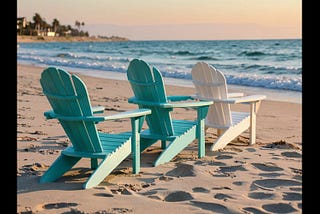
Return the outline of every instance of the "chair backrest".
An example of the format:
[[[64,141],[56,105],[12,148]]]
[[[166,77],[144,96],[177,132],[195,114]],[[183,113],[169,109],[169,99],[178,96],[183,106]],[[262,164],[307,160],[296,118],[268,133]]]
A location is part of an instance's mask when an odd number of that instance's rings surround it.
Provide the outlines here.
[[[228,99],[228,94],[227,85],[225,77],[223,73],[211,66],[204,62],[199,62],[194,65],[191,72],[192,76],[192,80],[195,86],[197,94],[203,98],[212,99],[212,98],[217,99]],[[232,124],[232,120],[230,108],[230,104],[220,103],[214,102],[210,107],[206,119],[206,123],[218,128],[228,128]]]
[[[155,67],[151,67],[149,64],[142,60],[137,59],[133,59],[130,63],[127,70],[127,78],[130,83],[136,99],[143,101],[151,102],[156,103],[164,103],[168,102],[164,85],[162,75]],[[146,116],[146,121],[149,127],[150,133],[165,136],[172,136],[174,133],[171,116],[170,113],[171,109],[165,109],[157,107],[152,107],[148,105],[139,105],[140,108],[147,108],[151,109],[152,113]]]
[[[61,69],[50,67],[42,71],[40,82],[43,89],[43,92],[46,96],[55,114],[57,114],[66,117],[92,116],[93,114],[87,90],[85,85],[76,75],[71,75],[67,72]],[[70,140],[75,150],[83,152],[101,152],[102,148],[96,127],[94,122],[78,120],[79,121],[71,121],[62,119],[58,119]]]

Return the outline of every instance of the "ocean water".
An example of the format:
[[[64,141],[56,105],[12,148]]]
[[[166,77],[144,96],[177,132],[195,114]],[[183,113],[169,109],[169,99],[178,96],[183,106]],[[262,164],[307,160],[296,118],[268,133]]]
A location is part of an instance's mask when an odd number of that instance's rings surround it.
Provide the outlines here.
[[[79,71],[86,75],[110,78],[126,79],[125,75],[129,62],[134,58],[139,58],[158,68],[169,84],[193,87],[191,80],[191,70],[194,64],[199,61],[203,61],[208,63],[220,70],[225,74],[228,83],[231,88],[242,90],[247,90],[252,93],[265,93],[269,99],[289,101],[301,103],[302,89],[302,39],[291,39],[289,40],[218,40],[202,41],[138,41],[116,42],[83,42],[79,43],[65,42],[31,43],[19,43],[17,49],[17,62],[21,64],[30,64],[38,66],[57,66],[72,71]]]

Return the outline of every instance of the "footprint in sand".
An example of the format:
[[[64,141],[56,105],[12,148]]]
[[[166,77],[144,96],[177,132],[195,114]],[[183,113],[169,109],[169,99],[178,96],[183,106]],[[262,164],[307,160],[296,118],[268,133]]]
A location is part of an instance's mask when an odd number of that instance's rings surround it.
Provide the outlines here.
[[[111,194],[105,193],[96,193],[93,195],[97,196],[102,197],[115,197]]]
[[[247,148],[246,150],[249,152],[256,152],[256,149],[252,148]]]
[[[199,161],[197,161],[193,164],[198,165],[206,165],[206,162],[198,160]]]
[[[190,193],[188,192],[183,191],[179,191],[169,192],[167,189],[163,188],[158,188],[145,192],[146,193],[141,193],[141,195],[146,196],[151,199],[154,199],[169,202],[174,202],[187,201],[193,199],[194,199]]]
[[[246,183],[248,182],[238,181],[233,182],[233,184],[237,186],[242,186]]]
[[[211,191],[207,189],[202,187],[195,187],[191,190],[193,190],[193,192],[209,193]]]
[[[200,208],[206,210],[208,210],[215,213],[223,213],[227,214],[236,213],[231,210],[230,210],[226,207],[220,204],[215,203],[211,203],[198,201],[191,201],[192,205]]]
[[[214,161],[211,162],[207,165],[212,166],[226,166],[226,164],[222,162]]]
[[[150,190],[144,193],[141,194],[144,195],[149,195],[157,193],[159,191],[166,191],[169,189],[165,188],[156,188],[151,190]]]
[[[274,142],[265,146],[264,147],[264,148],[279,149],[298,149],[300,148],[291,143],[287,143],[286,141],[280,140],[281,141]]]
[[[295,168],[291,167],[289,167],[292,171],[294,173],[300,175],[302,175],[302,170],[300,169]]]
[[[269,212],[276,213],[290,213],[296,211],[298,211],[289,204],[281,203],[277,203],[275,204],[268,204],[262,205],[262,208],[267,211]]]
[[[159,178],[155,179],[155,180],[159,179],[157,180],[164,181],[170,181],[174,179],[172,177],[164,176],[160,176]]]
[[[234,156],[227,155],[220,155],[215,158],[218,160],[232,159],[233,157]]]
[[[133,213],[133,209],[123,208],[110,208],[106,210],[99,210],[94,212],[90,212],[90,214],[107,214],[111,213],[109,214],[118,213]],[[82,211],[78,209],[72,208],[71,207],[70,211],[67,211],[60,214],[85,214],[85,213],[87,214],[87,212]]]
[[[45,209],[57,209],[71,207],[79,205],[76,203],[68,203],[62,202],[60,203],[52,203],[46,204],[42,206]]]
[[[264,177],[278,177],[282,175],[283,175],[283,173],[279,174],[281,173],[260,173],[257,175]]]
[[[236,166],[220,167],[219,168],[220,172],[225,173],[233,172],[238,171],[247,171],[247,169],[246,169],[241,165],[236,165]]]
[[[212,174],[212,176],[217,177],[235,177],[235,175],[230,173],[226,173],[220,174],[214,173],[216,174]]]
[[[246,207],[242,208],[242,209],[251,213],[258,214],[267,214],[267,213],[260,210],[254,207]]]
[[[271,193],[257,192],[252,192],[248,194],[248,197],[254,199],[264,200],[267,199],[271,199],[275,198],[276,195]]]
[[[299,209],[302,209],[302,203],[298,203],[298,205],[297,205]]]
[[[290,187],[292,188],[288,188],[293,191],[297,191],[301,192],[302,190],[302,188],[300,187]]]
[[[224,201],[228,199],[234,199],[234,198],[226,194],[220,193],[218,193],[214,195],[214,197],[215,199],[224,200]]]
[[[40,174],[40,173],[48,168],[48,165],[43,164],[39,163],[35,163],[30,165],[25,165],[20,168],[19,171],[21,170],[20,174],[23,175],[36,175]]]
[[[276,164],[269,162],[265,163],[252,163],[252,165],[262,171],[273,172],[278,171],[282,171],[285,169],[278,167]]]
[[[292,177],[293,179],[297,180],[302,181],[302,175],[296,175]]]
[[[263,179],[259,180],[256,180],[252,182],[251,187],[250,185],[251,190],[257,190],[255,189],[260,188],[262,189],[271,191],[275,190],[272,188],[287,186],[302,186],[302,183],[298,181],[285,179]]]
[[[195,165],[199,165],[206,166],[206,165],[213,166],[226,166],[227,164],[222,162],[216,161],[197,161],[196,163],[195,161]]]
[[[302,195],[301,193],[289,192],[285,192],[283,196],[283,200],[294,201],[298,200],[299,201],[303,200],[302,199]]]
[[[229,187],[213,187],[212,190],[233,190]]]
[[[115,194],[128,195],[132,195],[134,194],[134,190],[133,192],[130,188],[124,187],[119,187],[119,188],[115,190],[111,190],[111,192]]]
[[[190,193],[183,191],[175,191],[177,192],[173,192],[167,195],[164,199],[164,201],[169,202],[174,202],[185,201],[189,200],[194,199],[191,195]]]
[[[192,165],[181,163],[177,164],[176,163],[176,168],[170,171],[165,174],[166,176],[177,177],[195,177],[196,175],[195,171],[194,170],[194,166]]]
[[[281,155],[286,157],[295,158],[301,158],[302,156],[300,153],[296,152],[282,152]]]

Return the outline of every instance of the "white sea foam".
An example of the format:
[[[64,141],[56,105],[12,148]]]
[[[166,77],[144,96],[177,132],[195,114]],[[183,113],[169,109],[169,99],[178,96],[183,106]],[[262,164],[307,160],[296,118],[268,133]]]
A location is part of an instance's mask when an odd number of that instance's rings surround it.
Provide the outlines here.
[[[191,80],[191,70],[193,65],[199,61],[205,61],[225,73],[228,83],[237,86],[245,86],[266,89],[302,93],[301,40],[261,40],[257,41],[243,40],[237,41],[147,41],[92,43],[20,43],[17,54],[18,63],[39,65],[46,66],[54,66],[63,67],[67,69],[74,69],[81,70],[89,75],[95,72],[102,74],[104,72],[125,73],[131,59],[136,58],[143,59],[160,70],[165,78],[174,78],[175,82]],[[110,78],[110,73],[106,74]]]

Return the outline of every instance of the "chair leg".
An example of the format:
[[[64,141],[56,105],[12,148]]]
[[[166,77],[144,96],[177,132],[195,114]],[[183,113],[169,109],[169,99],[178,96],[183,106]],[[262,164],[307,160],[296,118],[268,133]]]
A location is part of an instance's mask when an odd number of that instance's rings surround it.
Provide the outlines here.
[[[211,151],[215,151],[223,148],[234,139],[243,132],[247,129],[248,129],[248,126],[244,126],[238,125],[240,126],[231,127],[227,130],[223,132],[221,136],[218,137],[218,138],[211,147],[210,149]],[[244,128],[245,127],[247,128]]]
[[[91,188],[100,184],[117,166],[126,158],[130,155],[131,151],[131,144],[127,143],[122,146],[115,152],[111,154],[102,160],[95,171],[93,172],[87,181],[83,186],[84,190],[85,189]]]
[[[250,145],[256,144],[255,143],[256,139],[256,114],[258,109],[260,105],[260,101],[259,103],[253,104],[251,105],[250,112]]]
[[[40,179],[40,183],[51,182],[55,181],[56,180],[60,177],[66,172],[72,168],[81,158],[79,157],[72,157],[61,154],[54,162],[46,172],[44,173]]]
[[[194,141],[190,139],[195,139],[196,133],[196,129],[194,126],[193,128],[183,135],[175,139],[174,141],[170,142],[166,149],[162,151],[162,152],[155,162],[154,165],[155,166],[168,162],[172,159],[186,147],[191,143]]]
[[[218,137],[218,138],[210,148],[211,151],[215,151],[223,148],[230,142],[239,135],[238,134],[238,133],[233,132],[229,130],[228,130]]]
[[[205,134],[207,129],[205,125],[205,120],[203,119],[198,121],[197,130],[198,149],[198,158],[201,158],[205,156]]]
[[[161,148],[164,149],[166,148],[166,142],[167,141],[163,140],[161,142]]]
[[[97,158],[91,158],[91,169],[96,169],[98,166],[98,162]]]

